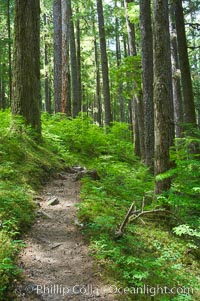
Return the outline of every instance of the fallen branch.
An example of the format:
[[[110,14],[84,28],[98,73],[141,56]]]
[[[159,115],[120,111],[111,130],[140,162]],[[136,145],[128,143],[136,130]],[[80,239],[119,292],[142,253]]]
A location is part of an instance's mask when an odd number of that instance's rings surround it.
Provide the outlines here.
[[[116,237],[118,237],[118,238],[123,236],[124,230],[126,226],[129,222],[133,221],[139,218],[144,224],[144,222],[141,218],[141,216],[150,214],[159,213],[157,212],[168,213],[166,214],[171,215],[175,218],[178,219],[178,218],[174,213],[169,210],[168,210],[161,208],[149,210],[144,211],[144,204],[145,200],[143,197],[142,208],[141,210],[137,210],[133,211],[134,205],[134,203],[132,203],[124,219],[119,228],[115,233]]]
[[[51,247],[51,250],[55,249],[64,244],[61,243],[59,243]]]
[[[121,237],[123,234],[123,230],[125,227],[134,208],[134,202],[133,202],[130,207],[121,225],[120,226],[119,230],[117,230],[115,234],[117,237]]]

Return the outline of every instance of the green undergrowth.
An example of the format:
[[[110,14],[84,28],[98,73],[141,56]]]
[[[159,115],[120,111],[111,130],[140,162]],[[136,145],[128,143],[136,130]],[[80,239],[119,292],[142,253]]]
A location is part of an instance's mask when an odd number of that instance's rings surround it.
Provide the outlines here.
[[[152,300],[152,296],[157,300],[199,300],[199,296],[197,292],[199,288],[199,267],[197,259],[191,251],[192,244],[174,236],[171,230],[168,229],[168,220],[163,221],[162,217],[153,215],[153,219],[142,217],[143,220],[128,225],[122,238],[117,238],[115,233],[126,214],[127,211],[133,200],[139,209],[141,208],[143,196],[147,195],[147,209],[152,207],[151,203],[148,204],[148,196],[150,195],[152,187],[152,180],[144,167],[138,166],[135,168],[126,164],[117,163],[105,166],[103,161],[103,176],[100,181],[93,181],[89,178],[82,180],[82,192],[81,196],[83,200],[79,208],[79,219],[84,225],[84,232],[86,237],[90,237],[91,251],[107,272],[108,276],[114,281],[114,292],[116,288],[120,288],[116,296],[121,300]],[[163,295],[159,293],[163,287],[173,288],[176,287],[183,294],[174,295],[167,293]],[[137,289],[146,287],[152,292],[148,294],[137,293]],[[97,166],[100,176],[102,171],[101,167]],[[122,294],[123,288],[126,293]],[[181,288],[186,291],[182,292]]]
[[[187,150],[183,156],[185,145],[177,153],[173,152],[176,167],[170,192],[166,195],[160,196],[155,203],[153,196],[153,179],[146,167],[141,164],[133,154],[130,144],[129,135],[123,136],[122,131],[119,124],[115,124],[106,137],[106,148],[99,144],[96,149],[96,153],[92,152],[90,159],[86,164],[92,169],[97,170],[101,180],[95,181],[89,178],[83,178],[81,193],[82,202],[79,206],[79,221],[84,224],[84,234],[89,239],[92,253],[107,272],[107,276],[113,280],[113,293],[119,288],[116,294],[119,300],[171,300],[175,301],[188,300],[199,300],[199,251],[198,247],[199,241],[199,221],[198,217],[199,203],[199,160],[193,156],[188,156]],[[115,234],[125,216],[130,205],[134,202],[137,209],[141,209],[144,199],[146,211],[168,204],[177,217],[167,217],[160,215],[150,215],[128,225],[122,238],[118,238]],[[102,136],[102,130],[98,129],[95,136],[95,141],[101,140],[98,136],[98,130]],[[123,125],[127,134],[129,129]],[[84,145],[80,151],[85,152]]]
[[[168,194],[160,196],[155,202],[153,177],[145,166],[135,157],[128,124],[114,123],[110,129],[101,128],[94,124],[93,120],[83,115],[72,120],[61,114],[52,115],[42,114],[42,140],[35,143],[32,132],[21,124],[20,131],[13,132],[9,112],[0,112],[1,123],[0,132],[0,217],[2,224],[0,231],[0,300],[7,290],[10,280],[15,278],[19,272],[14,263],[14,257],[24,243],[19,239],[22,231],[28,227],[34,219],[34,204],[32,200],[35,192],[41,185],[46,182],[51,174],[68,166],[80,165],[92,170],[96,170],[100,179],[96,180],[86,177],[82,179],[81,192],[82,200],[78,207],[78,214],[80,222],[84,225],[83,232],[90,245],[91,252],[106,273],[103,274],[113,282],[112,291],[119,300],[158,300],[165,301],[199,300],[199,251],[198,246],[200,234],[199,227],[199,187],[200,169],[198,157],[188,152],[188,145],[191,145],[191,138],[182,139],[172,152],[172,157],[177,166],[161,177],[172,177],[172,187]],[[176,217],[169,217],[160,213],[145,216],[128,224],[122,237],[116,236],[116,232],[133,201],[136,209],[139,210],[144,206],[145,211],[169,205]],[[173,293],[169,293],[168,289],[173,289]]]
[[[0,112],[1,127],[0,128],[0,300],[5,300],[9,285],[12,281],[20,272],[15,263],[15,257],[19,250],[24,245],[20,239],[21,233],[27,229],[31,225],[34,220],[35,205],[33,201],[33,197],[36,192],[56,171],[64,168],[64,161],[70,165],[66,155],[64,159],[53,144],[45,138],[39,142],[35,142],[31,134],[29,129],[25,129],[22,122],[18,120],[20,130],[12,130],[13,122],[12,124],[10,113],[6,112]]]
[[[199,300],[198,290],[199,286],[198,246],[198,195],[199,163],[198,158],[189,155],[187,144],[191,139],[182,140],[182,145],[171,153],[177,168],[169,172],[173,174],[172,188],[168,194],[159,197],[155,203],[153,195],[153,178],[146,167],[140,163],[134,155],[129,128],[127,124],[114,123],[110,129],[104,129],[95,125],[91,119],[83,115],[73,120],[67,119],[62,115],[58,114],[54,116],[43,115],[44,135],[49,141],[53,141],[57,151],[68,156],[73,156],[74,164],[84,165],[88,169],[96,169],[101,180],[95,181],[90,178],[84,178],[82,182],[81,195],[82,201],[79,206],[79,221],[84,224],[84,233],[90,244],[91,252],[96,258],[99,264],[103,266],[106,274],[118,288],[132,288],[132,294],[121,294],[121,289],[116,296],[121,300],[171,300],[175,301],[188,300]],[[115,233],[125,216],[130,205],[134,202],[137,209],[142,208],[143,198],[145,202],[145,210],[150,210],[168,204],[181,221],[154,215],[130,224],[126,227],[124,235],[121,239],[117,239]],[[135,289],[143,287],[150,288],[152,293],[144,294],[133,294]],[[163,291],[167,288],[178,290],[176,294]]]

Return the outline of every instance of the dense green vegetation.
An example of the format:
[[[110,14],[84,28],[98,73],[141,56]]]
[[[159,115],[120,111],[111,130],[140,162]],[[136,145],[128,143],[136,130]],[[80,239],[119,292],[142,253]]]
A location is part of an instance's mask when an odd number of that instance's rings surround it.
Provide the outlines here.
[[[34,193],[57,171],[63,169],[67,166],[78,165],[86,166],[87,169],[94,169],[98,172],[100,179],[95,181],[87,177],[82,180],[81,196],[82,200],[78,212],[80,221],[84,224],[83,231],[91,247],[91,252],[105,271],[105,276],[112,280],[119,287],[137,288],[145,285],[152,286],[152,295],[156,295],[154,300],[199,300],[199,277],[198,273],[200,256],[198,246],[200,237],[199,202],[199,189],[200,165],[199,160],[190,152],[192,137],[178,139],[176,148],[172,149],[171,155],[176,164],[169,172],[161,177],[172,176],[172,186],[168,194],[164,194],[155,199],[153,189],[153,178],[149,171],[134,155],[130,133],[127,124],[115,123],[107,132],[102,128],[95,125],[91,119],[83,115],[74,119],[68,119],[62,114],[50,115],[44,114],[42,118],[43,124],[43,139],[39,144],[33,141],[34,134],[31,130],[24,127],[22,120],[16,120],[20,125],[20,133],[11,131],[12,123],[9,111],[0,113],[1,122],[0,155],[1,168],[0,179],[0,217],[1,221],[0,240],[0,298],[3,298],[11,280],[15,278],[20,271],[15,265],[15,255],[23,245],[19,235],[33,223],[36,207],[33,201]],[[149,210],[163,206],[170,206],[176,216],[169,215],[162,213],[154,213],[142,216],[128,224],[122,237],[117,237],[115,233],[124,218],[129,207],[133,201],[140,210],[144,199],[144,210]],[[190,294],[172,295],[168,294],[158,295],[153,290],[157,285],[170,288],[175,287],[190,288]],[[119,295],[120,300],[132,300],[133,294]],[[151,296],[141,295],[137,296],[138,300],[150,300]],[[195,141],[199,140],[197,133]]]
[[[21,132],[13,132],[11,129],[12,126],[10,113],[8,112],[0,112],[1,125],[0,132],[0,218],[1,222],[0,235],[0,300],[1,299],[10,282],[19,272],[14,262],[14,257],[23,244],[20,238],[21,232],[31,225],[34,219],[34,209],[36,209],[33,201],[33,197],[36,190],[40,188],[41,184],[47,181],[52,172],[62,168],[62,164],[58,157],[54,156],[51,146],[47,141],[43,141],[39,146],[28,134],[29,130],[24,128],[22,121],[18,120],[17,122],[20,123]]]
[[[200,65],[199,38],[200,16],[200,0],[139,0],[97,0],[93,1],[61,0],[5,0],[0,2],[0,190],[0,300],[8,300],[8,292],[12,291],[11,284],[21,274],[15,261],[19,250],[24,247],[23,234],[34,221],[37,209],[36,195],[49,178],[67,167],[79,165],[90,171],[81,181],[81,201],[78,207],[78,217],[92,254],[102,268],[103,274],[120,289],[117,293],[120,300],[200,300],[199,289],[200,195],[200,152]],[[132,216],[127,216],[132,208]]]

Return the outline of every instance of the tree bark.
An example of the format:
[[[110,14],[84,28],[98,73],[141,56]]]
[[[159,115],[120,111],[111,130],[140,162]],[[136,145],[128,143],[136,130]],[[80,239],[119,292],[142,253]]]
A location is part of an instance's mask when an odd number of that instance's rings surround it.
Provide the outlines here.
[[[5,89],[5,84],[3,78],[0,78],[0,109],[5,110],[6,108],[6,104]]]
[[[195,126],[196,126],[196,118],[194,100],[193,90],[191,76],[190,66],[188,57],[187,46],[187,42],[185,28],[183,9],[182,4],[182,0],[174,0],[175,13],[176,29],[177,33],[178,49],[180,65],[181,75],[182,89],[183,93],[184,115],[184,121],[185,123],[189,123]]]
[[[151,0],[140,0],[140,23],[141,37],[142,59],[142,72],[143,92],[144,114],[144,133],[145,155],[145,162],[148,167],[153,171],[154,167],[154,161],[153,163],[154,153],[154,115],[153,92],[153,40],[151,20]]]
[[[103,83],[103,92],[104,100],[105,120],[105,125],[110,125],[112,121],[111,105],[110,94],[109,78],[108,65],[107,53],[106,46],[105,31],[104,18],[103,11],[102,0],[97,0],[97,10],[98,16],[99,36],[100,40],[101,58],[102,73]]]
[[[12,51],[11,42],[12,44],[11,39],[11,24],[10,7],[10,0],[8,0],[8,14],[7,18],[8,32],[8,53],[9,69],[9,103],[11,106],[12,96]]]
[[[123,43],[124,57],[127,57],[128,56],[127,45],[127,39],[125,34],[123,34]]]
[[[115,34],[116,52],[116,58],[117,66],[119,69],[121,62],[121,48],[120,44],[119,27],[119,21],[118,17],[115,17]],[[122,94],[123,90],[123,83],[120,82],[119,85],[118,89],[118,93],[120,108],[120,120],[121,122],[125,122],[125,107],[124,98]],[[115,1],[115,6],[117,9],[117,1]]]
[[[154,24],[154,73],[154,98],[155,112],[154,116],[155,128],[155,159],[154,172],[156,176],[165,172],[170,169],[170,159],[169,150],[173,140],[173,109],[172,86],[171,58],[170,47],[169,21],[168,6],[168,1],[164,0],[153,0]],[[155,193],[158,194],[168,190],[170,187],[170,178],[158,181],[155,181]]]
[[[62,92],[61,97],[62,109],[62,113],[66,113],[67,116],[71,116],[71,108],[70,87],[70,82],[69,61],[69,15],[67,7],[67,3],[66,0],[61,0],[62,20]]]
[[[19,115],[23,116],[27,124],[28,124],[40,134],[41,133],[40,110],[40,0],[15,0],[15,35],[14,40],[15,44],[14,53],[14,69],[13,92],[14,95],[12,105],[12,113],[15,115]]]
[[[61,7],[61,0],[54,0],[53,5],[53,13],[54,33],[54,93],[55,111],[56,113],[62,111],[61,101],[62,81],[62,29],[61,14],[62,16]]]
[[[130,126],[129,127],[131,134],[131,139],[133,143],[134,141],[134,130],[135,128],[133,114],[133,100],[131,99],[129,99],[128,106],[128,120],[129,118],[128,122]],[[138,152],[135,149],[135,153],[138,153],[138,156],[139,154],[140,149],[139,151],[138,149]],[[137,145],[139,145],[138,143]]]
[[[128,51],[130,56],[135,56],[137,55],[135,39],[135,27],[133,23],[131,23],[128,14],[128,4],[134,1],[132,0],[124,0],[125,15],[126,19],[126,23],[128,34]]]
[[[170,20],[171,40],[171,53],[172,71],[172,75],[173,95],[174,115],[175,127],[175,134],[177,138],[181,138],[183,133],[183,127],[182,129],[183,119],[183,108],[182,99],[181,86],[179,70],[180,69],[178,57],[177,40],[177,36],[175,24],[174,8],[173,4],[171,4],[170,11]]]
[[[144,124],[143,107],[142,98],[138,95],[135,94],[133,97],[134,103],[134,114],[133,112],[134,121],[133,123],[135,127],[134,130],[134,135],[135,155],[141,158],[143,162],[145,157],[145,153],[144,134]],[[125,13],[126,17],[126,22],[128,34],[128,42],[129,56],[136,56],[137,54],[135,39],[135,27],[133,23],[131,23],[128,14],[128,3],[132,3],[132,0],[124,0]],[[133,86],[138,89],[138,88],[135,83],[133,79]]]
[[[97,110],[97,121],[100,126],[102,125],[102,114],[101,97],[101,91],[100,78],[99,61],[98,54],[98,50],[96,36],[94,38],[94,43],[95,59],[95,63],[96,85],[96,94]]]
[[[79,17],[77,17],[76,24],[76,33],[77,51],[77,82],[78,86],[79,100],[80,104],[79,105],[81,111],[82,103],[82,84],[81,67],[81,43],[80,39],[81,39],[80,25],[80,21]],[[79,14],[79,8],[77,8],[77,14]]]
[[[45,111],[49,113],[49,114],[53,113],[51,111],[51,106],[50,91],[49,74],[47,70],[49,64],[48,53],[48,46],[46,40],[46,35],[44,35],[44,62],[45,76],[44,81],[45,99]],[[48,25],[47,24],[47,18],[45,12],[43,16],[44,26]]]
[[[72,13],[71,0],[67,0],[67,4],[69,12],[69,16],[70,40],[70,52],[71,68],[72,96],[72,116],[75,117],[76,117],[81,110],[81,103],[79,95],[78,75],[77,60],[77,56],[75,39],[74,26],[73,17]]]

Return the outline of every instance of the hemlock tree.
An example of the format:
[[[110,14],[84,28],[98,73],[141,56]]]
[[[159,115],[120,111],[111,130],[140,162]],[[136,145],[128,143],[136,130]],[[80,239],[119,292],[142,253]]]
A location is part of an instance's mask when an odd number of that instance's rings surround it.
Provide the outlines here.
[[[96,101],[98,110],[97,113],[97,121],[100,126],[102,125],[102,114],[101,97],[101,91],[100,74],[99,58],[98,53],[98,48],[96,34],[94,21],[93,23],[93,27],[94,43],[94,47],[95,65],[95,70],[96,88]]]
[[[96,1],[97,5],[98,21],[99,31],[100,44],[101,56],[102,76],[103,82],[103,92],[104,100],[105,120],[105,125],[109,125],[112,121],[111,105],[110,96],[109,76],[108,69],[108,62],[106,46],[105,32],[104,17],[103,11],[102,0],[98,0]]]
[[[193,90],[191,77],[190,66],[188,57],[187,44],[185,28],[183,9],[182,4],[182,0],[174,0],[175,15],[176,27],[177,34],[178,48],[179,57],[181,74],[182,89],[183,93],[184,115],[184,122],[196,125],[196,118],[194,100]]]
[[[117,68],[119,68],[121,64],[122,55],[121,54],[120,36],[119,30],[120,24],[119,25],[119,20],[118,16],[115,16],[115,36],[116,54],[116,62]],[[120,106],[120,120],[121,122],[125,122],[125,103],[123,95],[123,83],[120,82],[119,84],[118,91],[118,96],[117,101],[119,102]],[[118,2],[119,1],[115,0],[115,10],[118,9]]]
[[[15,14],[14,53],[14,71],[13,90],[12,113],[15,115],[19,115],[23,116],[27,124],[31,125],[39,134],[41,133],[40,110],[40,0],[15,0]]]
[[[153,92],[153,40],[151,20],[151,0],[140,0],[140,25],[141,37],[142,59],[142,68],[143,90],[144,116],[144,131],[145,135],[144,139],[145,149],[145,163],[153,170],[154,145],[154,115]]]
[[[65,115],[70,116],[71,116],[71,108],[70,87],[70,82],[69,61],[69,13],[67,8],[67,4],[66,0],[61,0],[62,14],[62,96],[61,100],[62,106],[62,112],[67,114]]]
[[[11,18],[10,7],[11,5],[10,0],[8,0],[7,3],[7,19],[8,35],[8,51],[9,67],[9,105],[11,105],[12,97],[12,49],[11,32]]]
[[[54,96],[55,108],[55,112],[61,112],[61,103],[62,83],[62,22],[61,18],[62,14],[61,7],[61,0],[54,0],[53,5],[53,13],[54,33]]]
[[[126,19],[126,23],[128,35],[128,41],[129,55],[134,56],[136,56],[137,55],[136,48],[135,29],[135,27],[134,25],[130,20],[128,13],[128,4],[134,2],[131,0],[124,0],[125,15]]]
[[[76,10],[77,17],[76,22],[76,42],[77,48],[76,46],[77,66],[77,79],[79,103],[79,109],[81,112],[82,102],[82,85],[81,68],[81,31],[80,26],[79,7],[77,7]]]
[[[45,102],[45,111],[49,113],[50,114],[52,113],[51,106],[51,95],[50,78],[48,70],[49,61],[48,48],[48,44],[46,40],[47,39],[47,35],[45,33],[44,38],[44,68],[45,72],[44,85],[44,94]],[[43,17],[44,27],[47,27],[47,17],[45,13],[44,12]]]
[[[154,172],[156,176],[165,172],[170,169],[170,162],[169,149],[172,144],[174,131],[173,126],[173,109],[172,86],[171,58],[170,47],[169,21],[168,8],[168,0],[153,0],[153,17],[154,57],[154,104],[155,112],[154,116],[155,134],[155,149]],[[170,179],[168,178],[155,182],[155,190],[156,194],[166,191],[170,188]]]
[[[79,90],[78,77],[78,73],[77,56],[76,45],[74,29],[74,24],[72,10],[71,4],[71,0],[67,0],[67,7],[69,15],[69,22],[70,42],[70,50],[71,70],[71,76],[72,96],[72,112],[73,117],[76,117],[81,110],[81,103]]]
[[[141,91],[134,93],[133,99],[134,109],[133,115],[134,121],[133,120],[134,126],[134,142],[135,146],[134,150],[136,155],[142,159],[142,161],[145,160],[145,154],[144,133],[144,114],[143,101],[141,95]],[[130,20],[128,13],[128,4],[132,2],[132,0],[124,0],[124,4],[126,21],[128,36],[128,41],[129,55],[132,56],[137,56],[136,44],[135,27],[133,23]],[[141,89],[137,86],[137,84],[133,79],[133,85],[134,89],[139,90]]]
[[[13,23],[13,21],[12,4],[10,0],[5,0],[0,2],[0,20],[1,24],[0,37],[0,109],[4,109],[10,106],[11,102],[12,90],[12,38],[13,40],[12,34],[12,30],[11,30]]]
[[[174,7],[173,3],[171,3],[170,10],[170,25],[171,45],[171,53],[172,71],[172,75],[173,95],[174,115],[175,129],[175,133],[177,138],[181,138],[183,133],[183,127],[182,129],[183,121],[183,108],[182,99],[181,86],[180,73],[179,71],[180,69],[178,57],[177,40],[176,26],[175,25]]]

